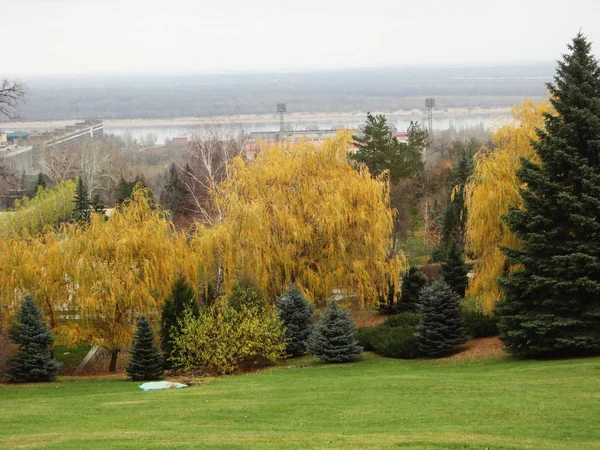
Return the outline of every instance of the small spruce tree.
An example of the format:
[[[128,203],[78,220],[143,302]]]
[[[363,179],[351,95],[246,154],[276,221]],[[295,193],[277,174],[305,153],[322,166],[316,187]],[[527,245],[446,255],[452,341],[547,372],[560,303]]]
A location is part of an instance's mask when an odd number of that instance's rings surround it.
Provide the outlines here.
[[[465,296],[466,289],[468,285],[468,271],[465,264],[464,255],[459,243],[453,241],[448,249],[448,252],[442,265],[442,272],[444,279],[449,286],[462,298]]]
[[[460,345],[466,342],[464,327],[459,297],[445,281],[438,281],[433,284],[422,289],[419,299],[419,306],[420,320],[415,333],[419,350],[427,356],[438,357],[448,353],[455,349]]]
[[[402,278],[401,293],[401,301],[396,305],[395,310],[398,312],[417,312],[418,308],[418,302],[420,291],[428,284],[427,276],[417,267],[413,266],[406,272],[405,272]]]
[[[330,363],[343,363],[355,361],[359,359],[362,348],[358,343],[354,322],[345,310],[332,300],[329,304],[327,310],[322,313],[317,322],[309,339],[309,351],[323,362]]]
[[[78,177],[78,183],[76,188],[75,197],[75,209],[72,215],[72,222],[88,222],[90,218],[90,201],[88,191],[82,177]]]
[[[286,336],[288,340],[286,351],[290,356],[298,356],[304,354],[307,350],[309,338],[312,330],[313,322],[313,315],[314,307],[308,301],[296,285],[291,285],[279,300],[277,307],[278,313],[286,328]]]
[[[172,289],[171,296],[164,301],[161,317],[161,347],[164,357],[166,367],[170,366],[169,360],[175,347],[173,341],[175,336],[179,334],[181,330],[181,325],[187,310],[192,317],[199,317],[199,307],[194,290],[187,282],[184,277],[179,277],[175,282]]]
[[[25,382],[47,382],[55,380],[60,365],[51,357],[50,347],[53,343],[53,336],[42,318],[42,314],[31,296],[26,296],[23,301],[19,310],[16,314],[16,320],[9,332],[9,338],[19,347],[19,353],[8,361],[7,381],[16,383]]]
[[[161,379],[163,375],[163,363],[162,358],[158,349],[154,344],[154,334],[150,325],[146,317],[142,315],[138,319],[137,324],[137,328],[131,353],[131,358],[129,366],[126,369],[128,376],[134,381],[148,381]]]

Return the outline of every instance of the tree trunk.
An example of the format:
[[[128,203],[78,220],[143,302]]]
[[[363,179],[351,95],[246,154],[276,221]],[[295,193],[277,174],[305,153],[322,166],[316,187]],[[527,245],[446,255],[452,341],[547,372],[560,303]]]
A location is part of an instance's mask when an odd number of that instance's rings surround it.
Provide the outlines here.
[[[111,357],[109,369],[109,372],[113,373],[116,372],[117,359],[119,351],[121,351],[118,349],[113,349],[111,352]]]

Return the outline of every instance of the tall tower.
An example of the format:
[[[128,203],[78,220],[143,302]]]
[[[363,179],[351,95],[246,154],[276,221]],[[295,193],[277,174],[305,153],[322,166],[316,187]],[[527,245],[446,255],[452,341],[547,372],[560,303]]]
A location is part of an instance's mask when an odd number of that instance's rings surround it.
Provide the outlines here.
[[[277,111],[280,115],[280,132],[284,132],[284,115],[286,111],[286,103],[277,103]]]
[[[427,146],[424,150],[423,158],[426,162],[427,152],[427,147],[428,147],[433,135],[433,109],[435,106],[435,98],[426,98],[425,103],[428,113],[428,142]]]

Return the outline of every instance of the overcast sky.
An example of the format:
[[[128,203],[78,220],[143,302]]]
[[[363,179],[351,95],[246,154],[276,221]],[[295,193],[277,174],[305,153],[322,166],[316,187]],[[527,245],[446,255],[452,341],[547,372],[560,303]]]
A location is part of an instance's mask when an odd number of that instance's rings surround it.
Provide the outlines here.
[[[600,0],[409,0],[341,0],[96,0],[1,0],[0,38],[2,54],[0,75],[28,75],[62,73],[173,73],[214,72],[234,70],[278,70],[411,65],[463,65],[515,63],[556,60],[566,49],[566,44],[581,28],[595,44],[595,53],[600,55]]]

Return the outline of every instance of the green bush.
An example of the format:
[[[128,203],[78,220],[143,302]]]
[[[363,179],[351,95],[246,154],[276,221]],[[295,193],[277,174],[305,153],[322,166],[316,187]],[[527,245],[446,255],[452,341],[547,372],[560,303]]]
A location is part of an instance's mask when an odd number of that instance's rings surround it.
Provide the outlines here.
[[[382,356],[403,359],[412,359],[419,356],[419,352],[415,335],[415,326],[404,325],[406,326],[389,327],[385,326],[375,327],[376,331],[371,336],[370,343],[376,353]]]
[[[497,318],[493,315],[488,315],[476,310],[465,309],[463,313],[464,322],[466,333],[473,338],[479,338],[495,336],[499,334],[497,323]]]
[[[171,359],[175,368],[188,372],[195,372],[215,374],[227,374],[250,368],[275,362],[285,355],[287,341],[283,324],[276,313],[269,308],[264,308],[258,305],[247,306],[242,303],[236,309],[222,301],[216,301],[214,304],[201,310],[199,317],[195,318],[189,315],[184,319],[184,326],[180,334],[174,337],[175,351]]]
[[[253,308],[266,309],[266,302],[263,296],[252,282],[252,281],[246,278],[241,278],[234,286],[228,300],[230,306],[238,311],[244,306],[248,308]]]
[[[388,317],[384,323],[378,326],[361,328],[357,329],[357,334],[360,345],[367,351],[373,351],[382,356],[404,359],[409,359],[416,358],[419,354],[415,334],[415,327],[419,322],[419,318],[418,314],[405,312]]]
[[[382,325],[389,327],[393,327],[416,326],[419,322],[419,316],[417,313],[405,312],[403,313],[395,314],[388,317]]]
[[[356,329],[357,339],[359,344],[363,349],[365,351],[375,351],[371,344],[373,337],[377,331],[378,327],[362,327]]]

